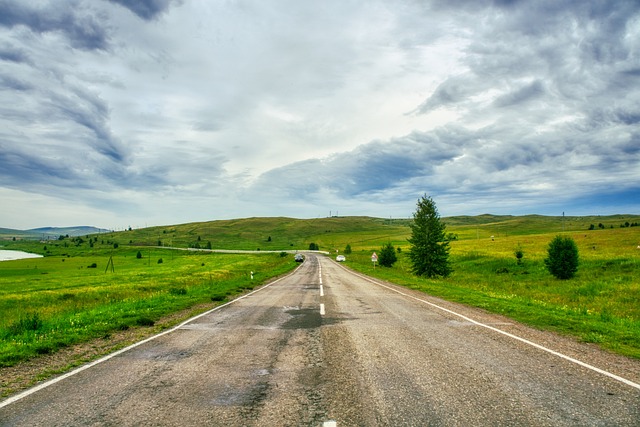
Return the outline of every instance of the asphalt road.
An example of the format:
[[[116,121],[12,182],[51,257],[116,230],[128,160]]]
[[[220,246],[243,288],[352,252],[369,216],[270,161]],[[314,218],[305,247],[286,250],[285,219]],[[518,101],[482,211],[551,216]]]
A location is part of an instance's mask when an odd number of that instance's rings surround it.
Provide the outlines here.
[[[245,297],[38,390],[0,402],[0,426],[165,426],[427,426],[515,425],[520,426],[640,426],[640,364],[563,338],[530,329],[500,317],[437,300],[393,285],[380,284],[349,271],[329,258],[310,254],[296,272]]]

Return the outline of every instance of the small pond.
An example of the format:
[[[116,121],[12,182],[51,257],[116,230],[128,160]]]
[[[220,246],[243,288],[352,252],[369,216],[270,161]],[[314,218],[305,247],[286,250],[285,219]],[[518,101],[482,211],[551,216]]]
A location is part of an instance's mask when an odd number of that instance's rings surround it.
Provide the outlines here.
[[[0,261],[16,260],[20,259],[33,258],[38,258],[42,257],[42,255],[25,252],[21,251],[9,250],[0,250]]]

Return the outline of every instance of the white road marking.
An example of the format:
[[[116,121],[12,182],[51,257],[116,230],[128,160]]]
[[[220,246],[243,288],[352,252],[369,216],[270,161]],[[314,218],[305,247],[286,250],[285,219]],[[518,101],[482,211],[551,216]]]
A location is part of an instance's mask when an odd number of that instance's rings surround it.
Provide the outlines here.
[[[109,360],[134,348],[163,336],[173,332],[183,327],[191,322],[248,297],[273,285],[283,280],[296,273],[301,266],[298,266],[294,271],[287,275],[273,281],[247,294],[221,305],[201,314],[191,318],[172,328],[153,336],[133,344],[80,367],[74,370],[24,391],[5,400],[0,403],[0,409],[22,399],[43,389],[92,367]]]
[[[513,339],[529,345],[556,356],[578,365],[608,377],[625,384],[640,390],[640,384],[614,374],[581,361],[548,348],[523,338],[472,319],[468,317],[425,300],[405,293],[401,291],[373,280],[366,276],[356,273],[351,270],[346,270],[369,282],[392,291],[399,294],[423,303],[463,319],[478,326],[483,327]]]
[[[320,293],[320,297],[322,297],[324,296],[324,292],[322,282],[322,269],[320,263],[319,265],[319,273]],[[323,316],[325,315],[325,308],[324,304],[321,303],[320,306],[320,315]]]
[[[335,421],[327,421],[323,422],[323,427],[337,427],[337,422]]]

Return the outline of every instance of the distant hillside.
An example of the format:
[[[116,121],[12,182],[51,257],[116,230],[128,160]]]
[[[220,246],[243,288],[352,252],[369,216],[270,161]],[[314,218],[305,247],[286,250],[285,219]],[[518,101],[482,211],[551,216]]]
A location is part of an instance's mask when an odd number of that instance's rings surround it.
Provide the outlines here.
[[[52,236],[68,235],[71,236],[79,236],[109,232],[111,230],[97,228],[92,226],[76,226],[74,227],[45,227],[26,230],[27,232],[39,235]]]
[[[71,237],[110,232],[110,230],[102,229],[91,226],[77,226],[73,227],[45,227],[26,230],[20,230],[4,228],[0,228],[0,239],[13,239],[14,237],[17,239],[27,239],[56,238],[61,235],[65,236],[67,235]]]
[[[19,239],[30,238],[32,235],[28,232],[22,230],[18,230],[5,228],[0,228],[0,239],[4,239],[19,238]]]
[[[326,249],[345,240],[355,239],[359,241],[391,235],[406,234],[408,220],[393,220],[365,217],[339,217],[308,219],[300,219],[280,217],[259,217],[183,224],[145,228],[107,234],[104,238],[135,245],[156,245],[206,248],[210,242],[212,248],[265,250],[308,249],[310,243],[322,243]]]
[[[307,219],[300,219],[280,217],[260,217],[181,224],[146,228],[103,234],[100,241],[137,246],[160,246],[254,250],[303,250],[309,248],[310,243],[315,243],[323,250],[344,249],[348,243],[352,248],[379,248],[383,243],[391,242],[397,246],[406,246],[411,233],[410,219],[389,219],[366,217],[338,217]],[[475,216],[443,217],[448,233],[452,233],[458,240],[505,236],[586,231],[592,226],[597,230],[604,228],[619,228],[627,224],[640,224],[640,215],[592,216],[588,217],[527,215],[523,216],[495,215],[486,214]]]
[[[342,249],[348,244],[353,247],[379,247],[384,243],[391,242],[395,245],[406,245],[411,233],[410,226],[412,219],[390,219],[356,216],[307,219],[279,217],[257,217],[160,226],[116,232],[89,226],[67,227],[48,227],[25,230],[0,229],[0,240],[21,239],[57,239],[60,235],[72,237],[101,234],[100,241],[137,246],[162,246],[228,249],[275,250],[307,249],[311,243],[318,244],[321,249]],[[626,225],[637,226],[640,222],[640,215],[578,216],[553,216],[531,215],[516,216],[483,214],[475,216],[454,216],[441,218],[447,227],[446,231],[459,240],[507,236],[579,231],[619,228]]]

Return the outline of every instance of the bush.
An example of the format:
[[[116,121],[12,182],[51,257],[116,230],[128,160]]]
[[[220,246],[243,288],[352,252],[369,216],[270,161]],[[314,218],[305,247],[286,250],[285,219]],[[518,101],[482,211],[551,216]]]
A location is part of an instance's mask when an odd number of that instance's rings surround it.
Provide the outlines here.
[[[552,275],[559,279],[565,280],[574,277],[577,271],[579,262],[578,248],[573,239],[569,237],[557,236],[549,243],[548,252],[548,256],[544,261],[547,268]]]
[[[380,252],[379,262],[380,266],[388,267],[392,267],[397,260],[397,257],[394,246],[390,243],[384,244]]]
[[[522,261],[524,254],[524,252],[522,248],[518,245],[515,250],[514,253],[515,256],[517,261],[517,264],[520,265]]]
[[[310,243],[309,246],[309,250],[319,250],[319,246],[315,243]]]
[[[141,251],[138,251],[136,255],[136,256],[137,259],[141,259],[142,258],[142,254]]]
[[[27,331],[37,331],[43,326],[43,322],[37,312],[31,314],[27,314],[25,317],[21,316],[19,320],[13,323],[9,327],[9,331],[14,335],[19,335]]]
[[[348,255],[352,253],[352,249],[350,245],[351,244],[347,244],[343,252]]]

